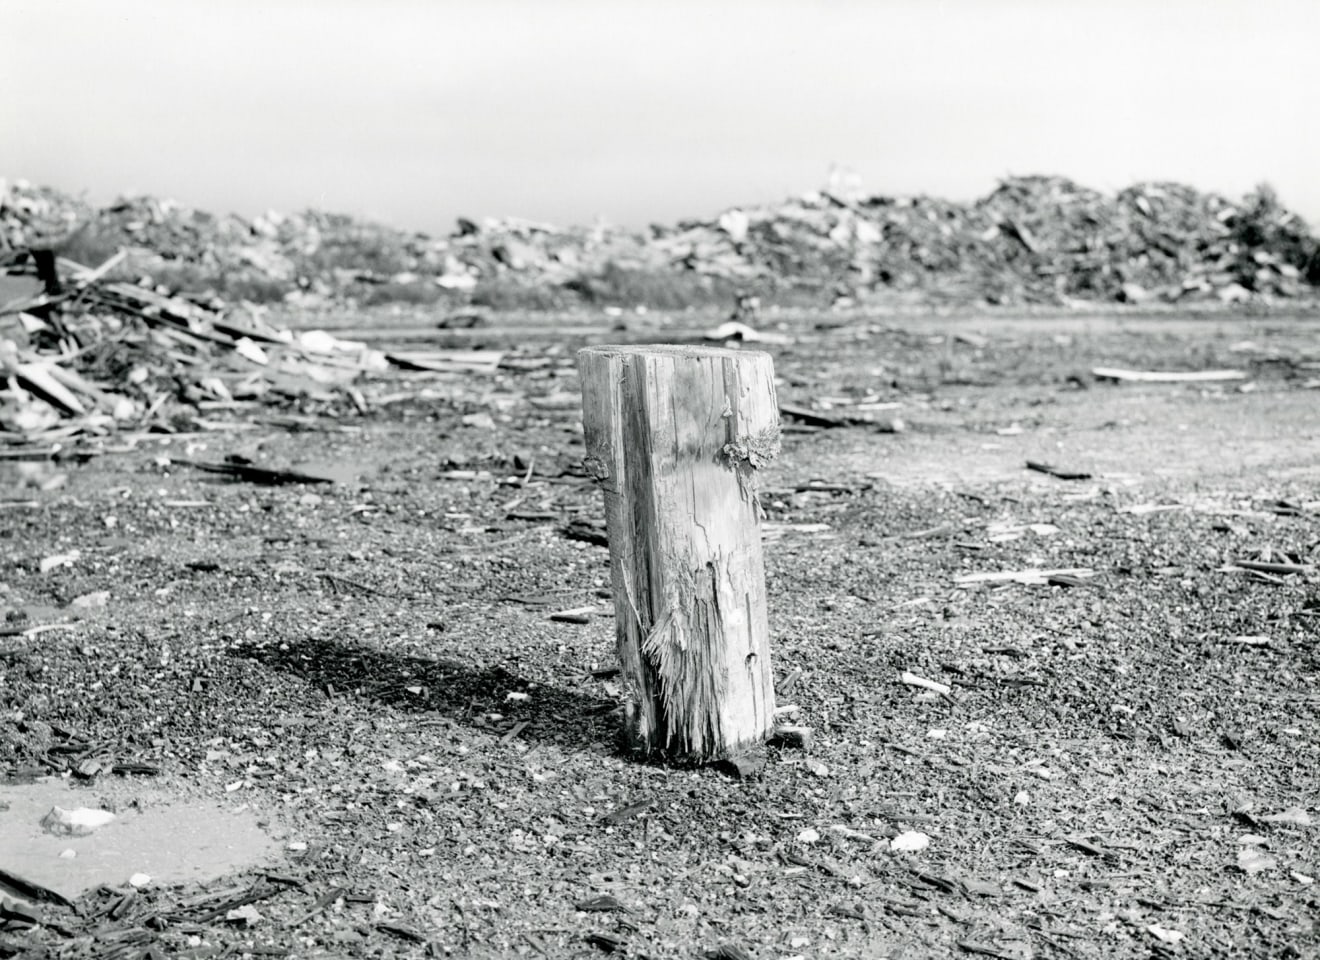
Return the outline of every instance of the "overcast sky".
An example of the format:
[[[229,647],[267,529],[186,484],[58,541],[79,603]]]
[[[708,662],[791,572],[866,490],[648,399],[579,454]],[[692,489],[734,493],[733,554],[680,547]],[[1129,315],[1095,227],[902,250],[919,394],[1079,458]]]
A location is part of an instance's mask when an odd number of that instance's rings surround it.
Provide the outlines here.
[[[1319,0],[652,0],[0,0],[0,177],[21,177],[106,200],[125,192],[148,192],[219,212],[315,207],[364,215],[409,228],[448,233],[456,216],[518,215],[565,224],[603,219],[630,225],[710,215],[735,204],[773,201],[823,185],[832,165],[854,170],[871,193],[927,192],[965,200],[989,191],[1006,174],[1051,173],[1109,191],[1143,179],[1174,179],[1235,196],[1269,180],[1286,203],[1320,226]]]

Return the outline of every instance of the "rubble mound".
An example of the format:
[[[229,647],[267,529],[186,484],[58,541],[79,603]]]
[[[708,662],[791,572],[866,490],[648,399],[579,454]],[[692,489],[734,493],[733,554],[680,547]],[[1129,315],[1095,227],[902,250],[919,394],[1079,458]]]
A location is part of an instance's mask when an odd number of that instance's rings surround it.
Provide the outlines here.
[[[520,219],[459,220],[450,236],[435,237],[323,212],[222,217],[151,197],[124,198],[102,207],[26,181],[0,182],[0,257],[43,247],[91,267],[124,250],[111,279],[143,280],[174,293],[210,293],[233,301],[313,303],[441,302],[506,307],[567,307],[586,304],[671,308],[729,301],[738,289],[766,298],[826,305],[844,298],[864,302],[896,295],[916,304],[1049,304],[1269,299],[1311,297],[1320,281],[1320,246],[1305,222],[1264,185],[1238,202],[1176,183],[1140,183],[1109,196],[1058,176],[1007,178],[986,196],[966,204],[927,196],[888,197],[840,189],[819,190],[776,204],[731,208],[714,217],[636,231],[602,225],[564,229]]]

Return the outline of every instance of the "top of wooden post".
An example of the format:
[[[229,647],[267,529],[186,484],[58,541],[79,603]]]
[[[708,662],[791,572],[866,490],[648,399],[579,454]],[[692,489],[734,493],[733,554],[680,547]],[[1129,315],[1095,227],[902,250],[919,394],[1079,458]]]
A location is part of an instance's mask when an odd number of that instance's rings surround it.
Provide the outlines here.
[[[760,355],[768,355],[763,351],[738,349],[705,345],[677,344],[599,344],[585,347],[579,352],[606,355],[626,354],[633,355],[649,355],[717,359],[724,359]]]

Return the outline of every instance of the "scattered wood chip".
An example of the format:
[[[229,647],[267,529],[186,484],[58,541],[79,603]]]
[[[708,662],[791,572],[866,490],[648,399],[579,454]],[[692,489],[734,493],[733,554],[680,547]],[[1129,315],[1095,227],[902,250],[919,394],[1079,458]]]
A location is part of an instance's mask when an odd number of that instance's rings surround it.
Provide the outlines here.
[[[752,954],[742,945],[731,943],[725,943],[714,949],[705,951],[706,960],[753,960]]]
[[[1246,847],[1238,853],[1236,864],[1237,868],[1249,876],[1254,876],[1259,873],[1276,868],[1278,864],[1275,859],[1256,847]]]
[[[601,894],[575,903],[575,909],[584,912],[631,912],[627,906],[615,897],[608,894]]]
[[[978,941],[964,940],[955,941],[959,948],[969,953],[999,958],[1003,960],[1019,960],[1019,954],[1009,953],[1004,951],[994,945]]]
[[[1146,926],[1146,931],[1163,943],[1176,944],[1182,941],[1185,937],[1185,933],[1170,928],[1166,928],[1154,923]]]
[[[1243,570],[1245,578],[1253,582],[1262,583],[1274,586],[1287,586],[1289,582],[1279,576],[1256,570]],[[1231,569],[1240,569],[1233,566]]]
[[[425,934],[411,927],[391,922],[380,922],[375,925],[375,929],[400,939],[415,943],[426,943],[428,938]]]
[[[946,695],[951,692],[952,687],[920,676],[904,670],[899,677],[902,683],[932,691],[939,694]]]
[[[232,477],[236,479],[263,485],[275,485],[296,483],[309,484],[325,484],[334,483],[331,478],[307,474],[292,470],[266,468],[244,463],[230,462],[211,462],[172,458],[172,463],[196,468],[204,471]]]
[[[829,915],[837,916],[857,920],[866,920],[865,915],[860,907],[856,905],[840,904],[831,904],[827,911]]]
[[[331,888],[315,900],[307,911],[295,918],[287,922],[286,926],[291,929],[299,926],[322,912],[348,893],[348,888],[341,886],[336,886]]]
[[[763,541],[770,542],[779,540],[787,533],[822,534],[831,530],[830,525],[825,523],[788,523],[772,521],[763,521],[761,525],[761,533]]]
[[[1261,821],[1269,823],[1308,827],[1314,825],[1314,820],[1306,810],[1300,807],[1291,807],[1278,813],[1259,817]]]
[[[0,924],[7,925],[11,923],[31,927],[35,927],[41,923],[42,915],[40,911],[27,906],[23,903],[0,896]]]
[[[385,354],[385,360],[399,369],[437,372],[495,373],[505,355],[504,351],[484,350],[434,350],[430,351],[393,352]]]
[[[1314,568],[1306,564],[1287,562],[1273,562],[1246,560],[1239,559],[1232,561],[1232,566],[1245,570],[1284,576],[1296,574],[1310,574]]]
[[[590,933],[583,937],[584,942],[605,952],[612,953],[623,947],[626,941],[622,938],[611,934],[603,933]]]
[[[787,344],[792,343],[792,337],[781,333],[759,331],[744,323],[733,320],[722,323],[715,327],[703,333],[703,339],[713,341],[723,341],[734,340],[742,342],[759,342],[773,344]]]
[[[879,842],[881,838],[875,836],[871,834],[853,828],[844,824],[834,824],[829,827],[831,832],[848,839],[858,840],[871,843]]]
[[[951,879],[922,871],[915,871],[916,880],[943,893],[953,895],[961,892],[959,883]]]
[[[631,804],[606,814],[600,818],[601,822],[610,825],[616,825],[634,817],[639,816],[651,810],[654,805],[654,800],[646,800]]]
[[[968,894],[985,897],[1000,897],[1005,895],[1005,891],[1002,886],[994,882],[971,879],[964,881],[962,886]]]
[[[898,433],[906,431],[906,423],[899,417],[877,417],[830,413],[814,410],[810,408],[781,402],[778,407],[782,416],[810,426],[822,428],[840,428],[862,426],[888,433]]]
[[[830,768],[824,763],[809,757],[802,761],[806,769],[814,776],[821,778],[827,778],[830,774]]]
[[[1067,837],[1065,842],[1073,848],[1089,855],[1103,858],[1109,855],[1108,851],[1097,845],[1081,837]]]
[[[26,900],[36,903],[54,904],[65,907],[73,907],[73,903],[61,894],[51,889],[4,869],[0,867],[0,887],[6,888],[14,894]]]
[[[1061,568],[1057,569],[1031,569],[960,574],[954,577],[954,583],[958,585],[987,582],[1014,582],[1025,585],[1046,585],[1051,577],[1064,577],[1087,578],[1093,576],[1095,571],[1089,568]]]
[[[1057,467],[1043,462],[1028,460],[1025,465],[1028,469],[1046,474],[1062,480],[1084,480],[1091,479],[1092,474],[1088,472]]]
[[[1247,646],[1251,646],[1268,647],[1271,642],[1269,636],[1257,635],[1242,635],[1229,638],[1224,642]]]
[[[529,725],[531,721],[518,721],[500,738],[499,742],[502,746],[510,743],[520,735]]]
[[[1120,368],[1098,367],[1092,369],[1092,374],[1098,379],[1126,382],[1169,383],[1228,381],[1243,380],[1247,378],[1247,373],[1241,370],[1229,369],[1197,371],[1139,371]]]

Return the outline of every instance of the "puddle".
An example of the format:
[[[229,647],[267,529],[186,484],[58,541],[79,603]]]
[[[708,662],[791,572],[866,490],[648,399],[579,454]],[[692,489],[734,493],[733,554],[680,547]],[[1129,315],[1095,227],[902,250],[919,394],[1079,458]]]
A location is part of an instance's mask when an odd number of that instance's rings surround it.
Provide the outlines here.
[[[0,786],[0,868],[72,899],[101,884],[121,887],[135,874],[148,874],[154,886],[210,880],[234,872],[279,861],[282,846],[260,826],[258,814],[251,810],[236,810],[219,803],[184,799],[156,788],[146,789],[140,784],[99,784],[94,788],[75,788],[64,780]],[[43,831],[40,821],[55,805],[67,809],[99,806],[102,800],[114,803],[116,819],[87,836],[55,836]]]

